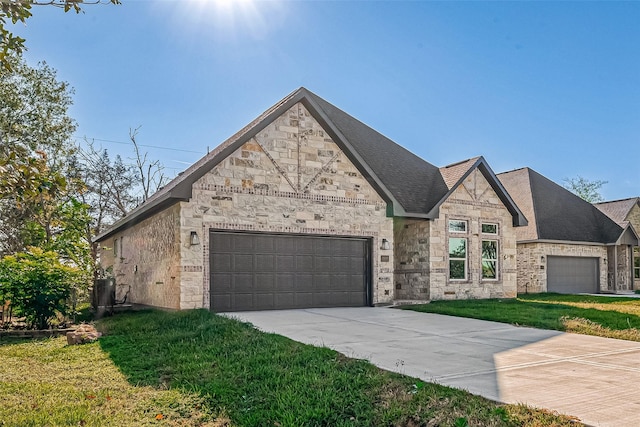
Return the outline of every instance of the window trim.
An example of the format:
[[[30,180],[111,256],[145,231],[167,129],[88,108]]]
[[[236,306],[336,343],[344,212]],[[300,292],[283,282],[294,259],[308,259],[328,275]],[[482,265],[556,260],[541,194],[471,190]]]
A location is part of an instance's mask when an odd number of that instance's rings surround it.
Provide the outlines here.
[[[499,258],[500,246],[499,239],[481,239],[481,280],[488,281],[498,281],[500,268],[499,267]],[[485,258],[484,249],[484,242],[494,242],[496,249],[495,258]],[[484,262],[495,262],[495,277],[485,277],[484,272]]]
[[[633,254],[633,276],[634,280],[639,279],[640,279],[640,248],[638,247],[634,247]]]
[[[488,222],[481,222],[481,230],[482,234],[484,234],[494,236],[498,236],[499,234],[499,225],[498,223]],[[486,225],[491,226],[495,226],[495,232],[490,232],[484,231],[484,226]]]
[[[468,250],[469,244],[469,240],[466,236],[464,237],[449,237],[447,242],[448,244],[448,277],[449,281],[453,281],[460,282],[468,280],[468,261],[469,257]],[[464,242],[464,248],[465,254],[463,258],[451,257],[451,240],[453,239],[460,240]],[[463,261],[464,265],[464,273],[462,278],[456,278],[452,277],[451,261]]]
[[[468,221],[466,220],[461,220],[449,219],[448,221],[448,225],[447,229],[449,233],[460,233],[458,234],[464,233],[468,233]],[[458,230],[452,229],[451,225],[455,222],[464,224],[464,230]]]

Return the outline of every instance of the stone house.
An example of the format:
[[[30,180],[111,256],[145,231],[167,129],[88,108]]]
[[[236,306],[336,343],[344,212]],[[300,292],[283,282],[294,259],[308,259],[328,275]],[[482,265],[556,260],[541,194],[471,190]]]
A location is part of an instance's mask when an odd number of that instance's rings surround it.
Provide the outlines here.
[[[101,265],[113,272],[119,289],[131,289],[130,300],[137,304],[178,309],[206,307],[218,311],[390,304],[397,300],[423,300],[500,297],[515,297],[517,288],[517,228],[528,225],[524,215],[482,156],[440,168],[428,163],[306,89],[300,88],[283,99],[189,168],[99,237]]]
[[[637,232],[640,228],[640,198],[635,197],[626,199],[599,203],[594,204],[596,207],[623,228],[630,226]],[[633,249],[633,290],[640,289],[640,248],[636,246]]]
[[[528,225],[516,228],[517,246],[518,293],[552,292],[571,293],[623,292],[633,290],[633,271],[632,264],[633,248],[638,246],[638,237],[628,220],[616,222],[603,213],[606,208],[592,205],[531,169],[525,168],[498,174],[498,178],[528,219]],[[634,211],[632,217],[640,212],[630,207],[627,213]]]

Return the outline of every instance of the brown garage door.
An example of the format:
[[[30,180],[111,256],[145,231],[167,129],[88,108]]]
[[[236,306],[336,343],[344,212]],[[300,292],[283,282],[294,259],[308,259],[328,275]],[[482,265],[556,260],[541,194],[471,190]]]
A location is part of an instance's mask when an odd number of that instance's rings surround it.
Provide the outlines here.
[[[598,284],[599,280],[599,259],[587,257],[572,257],[550,256],[547,259],[547,288],[548,292],[553,292],[570,294],[575,293],[597,293],[599,288]]]
[[[365,238],[348,238],[299,235],[210,231],[210,280],[211,309],[215,312],[345,306],[364,306],[369,304],[369,241]]]

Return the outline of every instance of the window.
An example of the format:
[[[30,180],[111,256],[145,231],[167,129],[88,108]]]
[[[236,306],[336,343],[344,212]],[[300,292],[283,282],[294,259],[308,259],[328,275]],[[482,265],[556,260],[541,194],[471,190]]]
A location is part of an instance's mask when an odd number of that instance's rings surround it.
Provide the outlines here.
[[[467,276],[467,238],[449,238],[449,278],[456,280],[464,280]]]
[[[482,279],[497,279],[498,242],[496,240],[482,240]]]
[[[640,279],[640,248],[636,247],[634,249],[634,278],[636,279]]]
[[[490,234],[497,235],[498,233],[498,225],[493,223],[482,223],[481,227],[483,235],[484,234]]]
[[[118,243],[118,239],[116,238],[114,238],[113,245],[113,253],[114,257],[117,257],[118,253],[118,246],[117,248]]]
[[[448,224],[448,228],[449,232],[460,233],[466,233],[467,229],[467,222],[463,220],[449,220]]]

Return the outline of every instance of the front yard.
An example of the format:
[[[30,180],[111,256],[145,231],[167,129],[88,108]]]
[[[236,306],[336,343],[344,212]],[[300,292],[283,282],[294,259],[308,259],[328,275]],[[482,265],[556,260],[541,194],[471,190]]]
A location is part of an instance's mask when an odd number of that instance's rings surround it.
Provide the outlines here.
[[[521,295],[516,299],[465,300],[445,301],[434,301],[429,304],[403,307],[410,310],[495,321],[517,325],[556,330],[621,339],[640,341],[640,298],[584,295],[549,294]]]
[[[501,405],[459,390],[428,383],[378,369],[366,361],[349,359],[332,350],[304,345],[278,335],[262,333],[243,323],[211,314],[206,309],[173,313],[151,311],[119,315],[99,322],[98,326],[105,334],[98,343],[67,347],[64,338],[29,341],[0,341],[0,397],[0,425],[5,426],[130,426],[153,425],[189,426],[497,426],[577,426],[568,418],[516,405]]]

